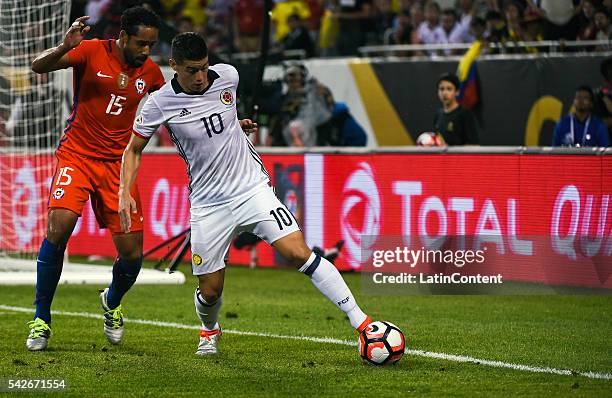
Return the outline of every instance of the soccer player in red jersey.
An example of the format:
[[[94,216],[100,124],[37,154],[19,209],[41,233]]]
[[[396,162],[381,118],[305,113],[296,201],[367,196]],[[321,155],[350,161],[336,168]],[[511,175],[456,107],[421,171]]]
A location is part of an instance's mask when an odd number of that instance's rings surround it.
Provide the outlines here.
[[[132,191],[138,209],[131,214],[132,229],[130,233],[122,233],[118,213],[118,198],[121,158],[132,132],[132,126],[138,105],[145,95],[160,88],[165,82],[159,67],[148,57],[152,47],[158,40],[159,16],[143,7],[132,7],[121,15],[121,31],[117,40],[83,40],[90,27],[85,24],[88,16],[77,18],[66,34],[62,43],[41,53],[32,63],[32,70],[39,74],[72,67],[74,91],[73,107],[56,152],[56,164],[50,190],[47,231],[38,254],[37,264],[36,313],[33,321],[28,324],[30,331],[26,343],[28,349],[32,351],[45,350],[50,336],[51,313],[50,308],[61,273],[65,248],[86,202],[89,198],[100,227],[109,229],[118,253],[113,269],[113,277],[110,286],[100,295],[104,314],[104,332],[110,343],[119,344],[123,335],[123,317],[120,300],[134,283],[141,268],[143,239],[142,227],[143,219],[137,186]]]

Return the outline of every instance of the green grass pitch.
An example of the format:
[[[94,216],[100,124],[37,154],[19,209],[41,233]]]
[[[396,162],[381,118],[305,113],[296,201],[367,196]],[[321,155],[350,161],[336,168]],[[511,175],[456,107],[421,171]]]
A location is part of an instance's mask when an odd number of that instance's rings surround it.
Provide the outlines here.
[[[61,396],[208,396],[218,397],[255,396],[389,396],[577,396],[612,397],[612,380],[537,372],[407,354],[398,365],[375,367],[361,362],[356,346],[234,333],[228,331],[267,333],[290,336],[328,337],[357,343],[357,337],[343,314],[317,292],[305,276],[293,270],[249,269],[231,266],[227,272],[220,323],[226,331],[221,341],[221,355],[201,358],[194,355],[198,340],[197,330],[132,323],[128,318],[178,323],[198,328],[192,300],[196,279],[188,275],[188,283],[181,286],[135,286],[124,299],[126,330],[123,343],[117,347],[109,345],[103,337],[101,320],[83,316],[54,315],[49,350],[32,354],[25,349],[26,324],[33,314],[0,308],[0,378],[65,378],[70,383],[67,391],[56,393]],[[363,309],[376,319],[392,321],[405,332],[409,349],[464,356],[512,364],[604,374],[612,373],[612,304],[610,296],[379,296],[361,294],[359,274],[347,274],[346,279]],[[97,286],[61,285],[56,294],[52,310],[101,314]],[[33,308],[34,286],[0,286],[0,305]]]

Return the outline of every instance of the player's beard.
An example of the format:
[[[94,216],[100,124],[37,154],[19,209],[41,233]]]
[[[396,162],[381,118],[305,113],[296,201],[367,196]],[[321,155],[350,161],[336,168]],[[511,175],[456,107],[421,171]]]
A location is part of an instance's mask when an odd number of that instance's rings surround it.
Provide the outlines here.
[[[142,58],[138,58],[133,55],[130,51],[126,49],[125,54],[125,59],[127,64],[133,67],[139,67],[143,65],[146,60],[147,57]]]

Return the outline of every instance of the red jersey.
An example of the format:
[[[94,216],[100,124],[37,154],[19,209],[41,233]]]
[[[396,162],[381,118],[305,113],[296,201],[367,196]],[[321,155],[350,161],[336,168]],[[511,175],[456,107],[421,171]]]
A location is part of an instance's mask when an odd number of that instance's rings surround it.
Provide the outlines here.
[[[148,58],[141,67],[135,68],[123,63],[119,58],[115,40],[94,40],[83,40],[79,45],[68,52],[69,63],[73,68],[73,106],[57,151],[67,151],[98,159],[109,160],[120,160],[130,138],[134,119],[139,104],[144,95],[159,89],[164,83],[164,78],[158,65]]]

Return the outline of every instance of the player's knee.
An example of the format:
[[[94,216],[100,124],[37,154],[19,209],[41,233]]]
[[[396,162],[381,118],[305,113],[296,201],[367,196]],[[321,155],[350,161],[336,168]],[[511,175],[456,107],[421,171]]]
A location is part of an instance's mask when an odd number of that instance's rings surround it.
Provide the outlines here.
[[[299,267],[306,263],[310,256],[312,251],[308,246],[304,245],[297,245],[292,247],[286,251],[285,256],[286,260],[291,264],[297,267]]]
[[[210,281],[202,282],[204,281],[199,281],[200,296],[208,303],[211,304],[217,301],[221,297],[223,288],[223,284],[213,283]]]
[[[132,263],[142,263],[142,251],[136,248],[132,250],[122,250],[119,254],[120,257],[127,262]]]
[[[53,244],[59,246],[65,246],[70,238],[71,232],[70,230],[61,226],[56,223],[52,223],[50,222],[47,227],[46,235],[46,239]]]
[[[54,209],[49,212],[46,234],[46,239],[55,245],[65,246],[67,243],[71,235],[78,218],[77,214],[67,210],[61,209]]]
[[[211,304],[216,302],[221,296],[221,290],[219,289],[220,290],[215,289],[210,286],[206,286],[204,290],[200,284],[200,295],[205,302]]]

